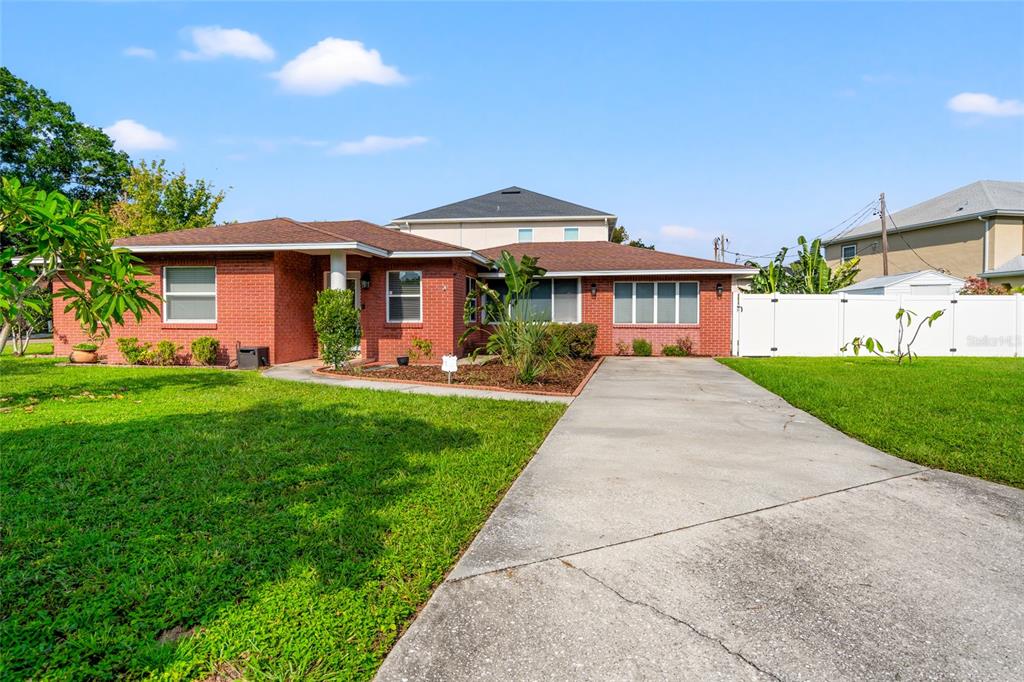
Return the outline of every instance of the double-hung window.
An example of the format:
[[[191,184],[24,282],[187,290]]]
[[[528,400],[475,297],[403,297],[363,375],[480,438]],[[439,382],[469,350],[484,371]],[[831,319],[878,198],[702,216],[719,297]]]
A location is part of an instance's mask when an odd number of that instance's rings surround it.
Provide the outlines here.
[[[699,282],[615,282],[614,287],[613,322],[617,324],[697,324],[699,320]]]
[[[851,244],[842,246],[842,256],[841,258],[842,262],[846,262],[857,256],[857,244]]]
[[[578,279],[563,279],[539,279],[530,291],[526,300],[520,303],[520,313],[529,319],[547,322],[579,322],[580,302],[579,298],[580,284]],[[503,279],[488,281],[488,286],[495,291],[503,298],[507,292],[507,287]]]
[[[389,271],[387,278],[387,322],[391,323],[410,322],[422,322],[422,271]]]
[[[533,228],[519,228],[518,230],[517,241],[520,243],[529,243],[533,242]]]
[[[563,230],[563,241],[579,241],[579,227],[565,227]]]
[[[211,266],[198,267],[171,266],[163,268],[163,318],[166,323],[215,323],[217,319],[216,286],[216,268]]]

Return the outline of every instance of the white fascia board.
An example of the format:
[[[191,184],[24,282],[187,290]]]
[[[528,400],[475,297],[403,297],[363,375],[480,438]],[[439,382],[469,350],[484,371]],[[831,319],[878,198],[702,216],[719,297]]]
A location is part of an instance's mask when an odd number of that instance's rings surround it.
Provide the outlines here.
[[[979,277],[987,279],[1011,276],[1020,276],[1024,275],[1024,270],[1018,270],[1014,271],[995,271],[983,272],[979,274]]]
[[[359,251],[373,256],[388,257],[388,251],[357,242],[331,243],[322,243],[246,244],[168,245],[123,245],[114,247],[127,250],[133,253],[143,254],[150,253],[201,253],[212,252],[216,253],[318,250],[340,250]]]
[[[414,258],[418,259],[427,258],[467,258],[478,262],[484,264],[488,262],[486,258],[479,254],[473,251],[396,251],[390,253],[389,258]]]
[[[550,278],[587,277],[621,276],[625,277],[632,276],[677,275],[749,275],[754,274],[758,271],[754,269],[674,269],[672,270],[630,270],[586,271],[549,271],[543,276]],[[504,278],[504,273],[482,273],[478,277],[487,278]]]
[[[451,218],[429,219],[399,219],[392,221],[391,225],[399,226],[405,224],[460,223],[520,222],[539,221],[569,221],[602,220],[618,220],[616,215],[606,215],[574,216],[522,216],[475,218]]]

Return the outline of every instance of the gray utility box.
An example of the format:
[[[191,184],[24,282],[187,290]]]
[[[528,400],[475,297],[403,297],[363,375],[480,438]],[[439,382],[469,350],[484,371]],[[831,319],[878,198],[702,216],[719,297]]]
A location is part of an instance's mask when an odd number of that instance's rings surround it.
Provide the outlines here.
[[[255,370],[261,367],[269,366],[269,347],[263,346],[240,346],[237,351],[237,358],[238,368],[246,370]]]

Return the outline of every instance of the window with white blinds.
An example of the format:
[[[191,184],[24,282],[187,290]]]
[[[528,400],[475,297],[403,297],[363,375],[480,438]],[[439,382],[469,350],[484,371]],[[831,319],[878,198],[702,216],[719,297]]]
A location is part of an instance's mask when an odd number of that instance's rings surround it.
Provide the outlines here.
[[[194,267],[174,266],[163,268],[164,322],[214,323],[217,321],[216,290],[216,267]]]

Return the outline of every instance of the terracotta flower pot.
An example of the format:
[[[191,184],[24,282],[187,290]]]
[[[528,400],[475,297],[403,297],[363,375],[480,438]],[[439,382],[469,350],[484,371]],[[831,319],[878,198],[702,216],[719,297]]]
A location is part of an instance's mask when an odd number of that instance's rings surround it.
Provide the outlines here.
[[[70,362],[74,364],[95,364],[98,360],[98,355],[96,351],[72,350],[70,356]]]

